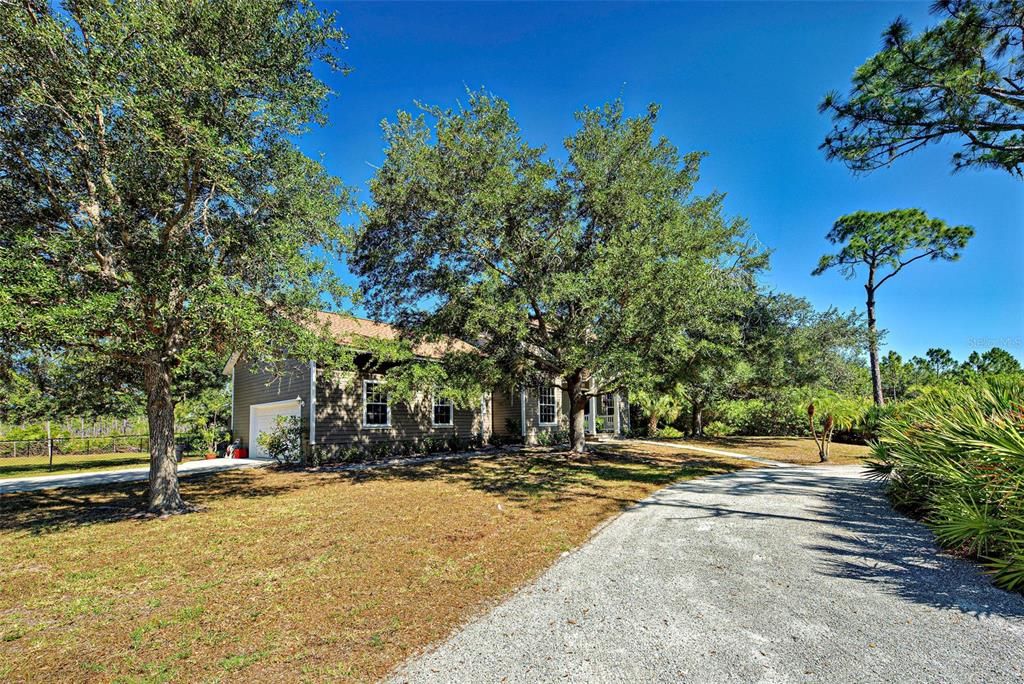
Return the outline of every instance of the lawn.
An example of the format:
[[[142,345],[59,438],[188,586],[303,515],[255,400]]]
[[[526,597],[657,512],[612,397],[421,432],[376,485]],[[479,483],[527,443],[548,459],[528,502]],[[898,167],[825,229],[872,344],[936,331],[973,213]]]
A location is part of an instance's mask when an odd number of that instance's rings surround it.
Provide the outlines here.
[[[68,474],[80,474],[94,471],[117,470],[149,466],[149,453],[132,453],[72,454],[55,454],[52,468],[46,456],[12,457],[0,458],[0,479],[8,478]],[[184,461],[193,460],[199,456],[186,456]]]
[[[140,484],[100,490],[57,490],[0,497],[0,680],[161,682],[166,681],[370,681],[384,676],[391,668],[540,573],[562,553],[581,544],[599,523],[667,483],[751,466],[747,462],[633,446],[580,461],[542,452],[359,473],[246,470],[182,480],[183,494],[200,512],[161,520],[135,516],[144,490]]]
[[[672,440],[672,443],[683,445],[690,444],[696,446],[723,450],[795,464],[819,464],[818,448],[811,437],[764,437],[760,436],[746,437],[733,437]],[[860,445],[833,443],[830,449],[830,464],[858,464],[871,453],[869,447]]]

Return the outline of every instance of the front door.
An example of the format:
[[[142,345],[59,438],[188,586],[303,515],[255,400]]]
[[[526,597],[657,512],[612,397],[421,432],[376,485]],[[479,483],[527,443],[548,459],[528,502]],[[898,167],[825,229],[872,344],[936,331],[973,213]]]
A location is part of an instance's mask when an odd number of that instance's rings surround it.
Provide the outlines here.
[[[615,399],[614,394],[604,394],[599,397],[598,416],[598,432],[614,433],[616,431],[615,408]]]

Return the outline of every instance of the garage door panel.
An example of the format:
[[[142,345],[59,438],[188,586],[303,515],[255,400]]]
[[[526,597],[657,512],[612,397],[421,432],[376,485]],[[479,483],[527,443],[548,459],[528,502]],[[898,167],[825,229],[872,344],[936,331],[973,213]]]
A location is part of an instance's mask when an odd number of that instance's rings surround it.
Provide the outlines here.
[[[297,401],[284,404],[277,403],[265,406],[255,405],[250,408],[251,415],[250,420],[250,443],[249,448],[252,456],[258,458],[269,458],[269,454],[259,445],[259,435],[273,430],[276,426],[278,417],[301,417],[301,408]]]

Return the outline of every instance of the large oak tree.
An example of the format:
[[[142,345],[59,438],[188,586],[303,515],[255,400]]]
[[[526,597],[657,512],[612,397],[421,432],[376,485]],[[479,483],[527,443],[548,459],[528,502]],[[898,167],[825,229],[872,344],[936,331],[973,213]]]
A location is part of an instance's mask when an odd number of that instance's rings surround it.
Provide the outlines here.
[[[589,396],[624,387],[649,387],[675,358],[693,353],[699,342],[732,319],[753,294],[753,273],[764,263],[764,255],[747,245],[745,222],[723,216],[723,194],[695,195],[700,153],[681,155],[674,145],[654,133],[659,108],[652,106],[640,116],[627,117],[620,102],[578,113],[579,129],[565,141],[565,162],[556,161],[524,139],[505,101],[474,91],[465,106],[454,110],[425,106],[417,117],[404,111],[384,126],[387,155],[371,183],[372,200],[357,231],[351,266],[362,279],[369,310],[396,323],[414,338],[452,336],[476,344],[485,354],[476,357],[506,381],[522,385],[554,383],[570,397],[570,440],[575,451],[584,449],[584,409]]]
[[[152,442],[148,506],[155,512],[182,511],[174,454],[174,389],[186,381],[189,369],[204,368],[233,349],[271,358],[287,350],[296,355],[324,353],[328,341],[306,320],[325,295],[342,293],[325,260],[339,249],[344,191],[319,163],[300,153],[293,139],[312,122],[323,123],[328,88],[313,71],[317,62],[341,69],[336,55],[345,37],[340,27],[306,0],[157,0],[150,2],[69,1],[57,8],[42,0],[5,3],[0,14],[0,335],[8,360],[31,352],[67,367],[94,368],[83,380],[116,391],[137,387],[145,398]]]

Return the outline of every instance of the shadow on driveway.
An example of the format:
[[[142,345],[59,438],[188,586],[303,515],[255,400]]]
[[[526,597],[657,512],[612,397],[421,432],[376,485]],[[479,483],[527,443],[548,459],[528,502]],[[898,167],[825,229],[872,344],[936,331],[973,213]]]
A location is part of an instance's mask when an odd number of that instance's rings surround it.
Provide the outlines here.
[[[955,557],[940,549],[928,527],[893,510],[885,496],[883,484],[865,478],[858,467],[829,467],[760,469],[678,485],[693,493],[711,495],[698,503],[658,494],[637,506],[672,506],[680,508],[678,519],[716,518],[765,519],[820,527],[808,535],[814,542],[805,545],[820,574],[871,584],[908,601],[945,609],[954,609],[971,616],[998,615],[1006,617],[1024,617],[1024,596],[995,588],[978,563]],[[784,498],[805,496],[811,504],[803,508],[805,515],[792,515],[793,508]],[[777,498],[779,513],[772,513],[771,498]],[[722,495],[722,505],[714,503],[715,495]],[[750,508],[736,503],[750,500]]]

